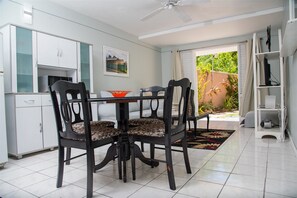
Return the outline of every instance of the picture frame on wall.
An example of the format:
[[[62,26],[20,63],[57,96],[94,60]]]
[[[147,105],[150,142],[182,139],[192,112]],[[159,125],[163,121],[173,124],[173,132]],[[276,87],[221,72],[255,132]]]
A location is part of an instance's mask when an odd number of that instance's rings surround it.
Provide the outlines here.
[[[106,46],[103,46],[103,59],[104,75],[109,75],[123,77],[129,77],[129,52],[121,50]]]

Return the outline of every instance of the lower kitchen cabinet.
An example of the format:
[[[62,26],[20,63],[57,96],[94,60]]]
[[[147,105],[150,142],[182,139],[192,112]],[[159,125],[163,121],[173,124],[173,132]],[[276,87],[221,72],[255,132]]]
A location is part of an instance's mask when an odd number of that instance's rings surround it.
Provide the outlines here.
[[[6,94],[6,107],[7,125],[8,147],[8,154],[21,158],[25,154],[31,153],[42,150],[57,147],[57,134],[54,113],[49,94]]]
[[[53,107],[51,97],[49,94],[45,94],[47,95],[42,95],[42,120],[43,141],[43,143],[44,148],[49,148],[58,147],[57,136],[56,122]]]
[[[43,148],[43,143],[42,124],[40,107],[19,107],[15,108],[15,110],[16,115],[15,120],[15,126],[16,124],[15,132],[16,140],[15,144],[16,148],[11,154],[13,154],[17,156],[24,153],[28,153],[33,151],[42,150]],[[8,149],[9,154],[10,153],[11,149]],[[8,130],[9,133],[12,130]],[[11,145],[11,142],[8,144]],[[10,127],[7,128],[10,129]],[[9,141],[9,137],[8,140]]]

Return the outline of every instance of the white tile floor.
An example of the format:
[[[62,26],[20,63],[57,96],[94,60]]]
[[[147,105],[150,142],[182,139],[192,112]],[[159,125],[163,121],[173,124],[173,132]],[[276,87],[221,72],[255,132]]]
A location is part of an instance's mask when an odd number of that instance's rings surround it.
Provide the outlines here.
[[[280,198],[297,197],[297,158],[289,140],[280,143],[273,139],[255,139],[253,129],[241,128],[235,122],[221,122],[211,121],[211,128],[219,128],[238,129],[217,151],[189,149],[190,158],[192,170],[192,174],[186,174],[182,154],[174,152],[174,167],[177,189],[173,191],[169,189],[165,166],[163,163],[153,169],[137,160],[136,181],[131,181],[131,166],[128,162],[128,182],[124,183],[118,179],[117,166],[116,162],[111,162],[105,167],[94,174],[94,197],[129,197],[133,198],[158,197],[169,197],[182,198],[193,197],[210,198],[214,197],[235,198],[258,198]],[[19,160],[10,159],[4,169],[0,169],[0,197],[5,198],[47,197],[51,198],[62,197],[68,198],[85,197],[86,193],[86,166],[85,158],[80,158],[72,161],[71,165],[66,166],[63,185],[60,189],[55,188],[57,167],[57,149],[25,157]],[[107,147],[96,149],[96,158],[99,160],[103,158]],[[157,156],[165,158],[162,150],[157,150]]]

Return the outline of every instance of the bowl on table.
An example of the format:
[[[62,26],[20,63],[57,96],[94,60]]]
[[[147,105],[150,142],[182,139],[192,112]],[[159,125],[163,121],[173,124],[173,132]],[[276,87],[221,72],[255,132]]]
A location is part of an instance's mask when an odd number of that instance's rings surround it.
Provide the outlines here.
[[[117,97],[117,98],[121,97],[125,97],[130,91],[122,90],[110,90],[109,92],[114,96],[112,97]]]

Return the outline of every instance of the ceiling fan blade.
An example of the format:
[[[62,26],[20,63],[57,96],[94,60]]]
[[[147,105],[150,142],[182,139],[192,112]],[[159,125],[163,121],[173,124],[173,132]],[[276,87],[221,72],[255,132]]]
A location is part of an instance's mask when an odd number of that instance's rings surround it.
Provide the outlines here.
[[[158,8],[154,10],[139,20],[143,21],[147,20],[155,15],[159,13],[166,8],[163,7],[159,7],[161,8]]]
[[[181,3],[181,5],[186,6],[193,5],[191,6],[195,5],[199,5],[203,3],[207,3],[211,1],[209,0],[182,0]]]
[[[188,15],[181,9],[177,6],[174,6],[173,8],[175,12],[176,10],[176,12],[181,20],[184,22],[188,22],[192,20],[190,16]]]

